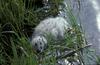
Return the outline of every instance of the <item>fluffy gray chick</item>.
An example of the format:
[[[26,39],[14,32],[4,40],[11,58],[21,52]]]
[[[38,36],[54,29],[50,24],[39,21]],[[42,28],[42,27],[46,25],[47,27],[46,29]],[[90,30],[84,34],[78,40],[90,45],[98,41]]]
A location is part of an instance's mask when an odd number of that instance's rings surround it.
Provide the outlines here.
[[[43,52],[46,47],[48,42],[47,38],[49,38],[48,35],[52,36],[52,38],[56,40],[60,40],[60,39],[64,38],[64,34],[67,29],[68,31],[68,29],[70,26],[66,20],[62,17],[57,17],[55,18],[48,18],[40,22],[39,26],[38,24],[37,27],[35,29],[34,34],[33,32],[31,43],[33,47],[33,49],[37,51],[38,52]]]

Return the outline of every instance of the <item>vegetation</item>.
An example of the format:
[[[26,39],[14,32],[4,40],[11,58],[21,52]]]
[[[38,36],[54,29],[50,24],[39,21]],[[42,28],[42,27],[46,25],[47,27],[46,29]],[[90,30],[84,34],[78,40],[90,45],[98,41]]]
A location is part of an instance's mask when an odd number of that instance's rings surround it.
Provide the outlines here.
[[[66,35],[64,40],[62,42],[56,41],[58,42],[52,41],[50,40],[48,45],[48,49],[47,49],[42,53],[37,53],[34,51],[33,50],[31,45],[30,44],[30,38],[32,34],[33,30],[34,32],[34,27],[39,24],[39,22],[47,17],[56,17],[59,12],[59,7],[57,6],[61,5],[63,0],[51,0],[50,3],[47,3],[51,6],[49,7],[45,7],[48,5],[44,5],[41,0],[0,0],[0,65],[40,65],[38,64],[47,65],[56,65],[58,60],[62,60],[66,59],[71,63],[74,61],[79,62],[79,65],[85,64],[84,65],[90,64],[89,63],[90,58],[94,59],[94,55],[90,54],[92,53],[90,47],[92,45],[87,45],[87,41],[85,39],[84,32],[82,29],[81,24],[80,26],[75,22],[77,21],[75,17],[74,18],[72,11],[71,13],[71,9],[70,4],[66,3],[68,4],[68,7],[66,7],[66,12],[69,20],[67,21],[72,25],[72,29],[69,31],[67,31],[65,35]],[[58,50],[60,53],[64,53],[59,56],[56,56],[55,52]],[[69,51],[68,52],[66,55],[65,51]],[[58,43],[58,45],[53,44],[55,43]],[[34,4],[38,2],[39,4]],[[99,60],[98,63],[99,65]]]

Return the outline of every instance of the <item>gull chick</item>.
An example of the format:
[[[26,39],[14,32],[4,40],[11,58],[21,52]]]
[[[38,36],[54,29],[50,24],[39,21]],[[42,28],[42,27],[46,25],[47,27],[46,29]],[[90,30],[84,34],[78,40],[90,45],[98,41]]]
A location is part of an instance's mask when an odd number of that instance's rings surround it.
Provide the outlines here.
[[[33,33],[32,37],[31,42],[33,49],[34,49],[38,52],[43,52],[44,50],[44,48],[45,50],[48,42],[47,38],[49,38],[48,35],[53,36],[51,37],[55,40],[59,40],[64,38],[64,33],[65,35],[66,29],[67,31],[70,27],[69,23],[62,17],[56,17],[54,18],[48,18],[40,22],[40,24],[36,26],[36,27]]]

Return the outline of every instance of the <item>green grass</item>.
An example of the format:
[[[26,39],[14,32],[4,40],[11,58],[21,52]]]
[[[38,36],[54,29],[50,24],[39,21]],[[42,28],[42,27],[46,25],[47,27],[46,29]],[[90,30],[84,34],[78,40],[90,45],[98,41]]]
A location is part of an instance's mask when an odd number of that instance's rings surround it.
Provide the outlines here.
[[[48,12],[45,12],[45,10],[41,8],[37,8],[37,6],[33,6],[32,8],[31,4],[38,0],[34,0],[34,2],[30,2],[30,6],[29,4],[27,8],[26,7],[25,0],[0,0],[0,64],[3,65],[40,65],[38,64],[47,65],[55,65],[57,61],[57,60],[62,59],[68,59],[70,62],[74,60],[79,60],[80,64],[80,65],[85,64],[83,65],[87,65],[87,63],[90,63],[85,61],[90,60],[90,58],[93,58],[91,54],[91,52],[89,46],[85,46],[87,45],[87,41],[85,40],[84,31],[83,31],[81,26],[80,26],[75,22],[77,21],[75,16],[73,14],[71,10],[70,3],[68,3],[68,7],[65,9],[67,10],[66,12],[70,23],[73,29],[65,34],[66,35],[64,40],[61,42],[55,42],[50,40],[48,46],[49,46],[48,49],[47,49],[43,52],[45,53],[39,54],[32,50],[32,45],[31,47],[29,38],[31,35],[34,28],[39,22],[47,17],[52,16],[56,16],[59,10],[58,9],[58,5],[61,4],[62,0],[51,0],[52,3],[54,3],[51,8],[48,9]],[[67,49],[70,53],[70,51],[74,51],[67,55],[63,55],[59,57],[57,57],[55,56],[55,52],[56,50],[60,50],[62,53]],[[58,43],[58,45],[52,44],[50,43]],[[50,56],[49,57],[48,52],[50,52]],[[83,57],[87,57],[87,59],[85,58]],[[77,55],[74,54],[77,53]],[[98,62],[99,64],[99,61]]]

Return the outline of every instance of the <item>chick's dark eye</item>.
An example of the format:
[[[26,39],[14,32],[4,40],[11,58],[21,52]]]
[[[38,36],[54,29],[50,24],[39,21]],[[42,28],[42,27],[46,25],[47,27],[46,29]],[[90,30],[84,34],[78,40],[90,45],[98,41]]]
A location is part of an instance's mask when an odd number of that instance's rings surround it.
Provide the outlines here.
[[[37,46],[36,42],[35,45],[36,46]]]
[[[42,46],[39,48],[42,49]]]
[[[41,41],[40,44],[41,45],[42,45]]]

